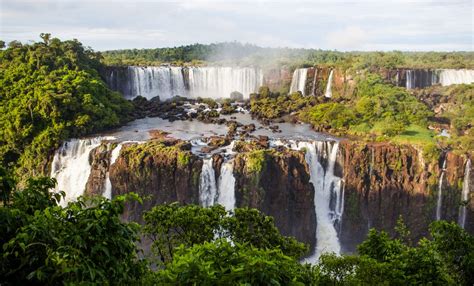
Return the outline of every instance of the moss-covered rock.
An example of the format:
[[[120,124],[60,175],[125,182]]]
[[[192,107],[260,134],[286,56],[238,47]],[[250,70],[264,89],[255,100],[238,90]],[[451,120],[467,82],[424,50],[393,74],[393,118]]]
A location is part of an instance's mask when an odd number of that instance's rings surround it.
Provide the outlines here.
[[[168,147],[163,141],[152,141],[142,144],[124,144],[120,154],[115,163],[110,170],[110,179],[112,184],[113,196],[119,195],[130,192],[135,192],[145,198],[143,205],[134,202],[127,205],[125,217],[137,221],[141,221],[141,213],[146,210],[157,204],[169,203],[177,201],[181,203],[198,203],[199,191],[199,177],[202,165],[202,161],[185,148],[183,149],[184,144],[178,141]]]

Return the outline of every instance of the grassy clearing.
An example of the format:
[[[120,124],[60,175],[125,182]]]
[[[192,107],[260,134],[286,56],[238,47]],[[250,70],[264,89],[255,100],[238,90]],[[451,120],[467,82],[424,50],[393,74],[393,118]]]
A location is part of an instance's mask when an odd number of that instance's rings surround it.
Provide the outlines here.
[[[436,136],[435,132],[423,127],[416,125],[411,125],[406,128],[406,130],[399,135],[390,138],[390,142],[391,141],[402,144],[412,144],[423,145],[436,143],[435,136]]]

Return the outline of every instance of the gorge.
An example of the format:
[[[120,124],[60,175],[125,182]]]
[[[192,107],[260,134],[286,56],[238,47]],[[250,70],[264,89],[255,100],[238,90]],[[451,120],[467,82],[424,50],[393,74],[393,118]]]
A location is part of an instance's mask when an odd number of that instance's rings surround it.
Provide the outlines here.
[[[399,215],[403,217],[415,240],[426,234],[429,222],[436,220],[441,212],[443,219],[460,222],[468,231],[473,232],[474,216],[472,202],[460,208],[460,203],[466,200],[466,196],[472,194],[472,179],[469,161],[461,156],[450,153],[445,154],[445,162],[426,162],[421,151],[409,146],[398,146],[384,143],[373,144],[309,137],[305,140],[280,139],[277,135],[268,142],[269,147],[236,151],[235,145],[252,146],[255,138],[245,143],[236,139],[229,145],[214,150],[210,156],[200,152],[204,144],[170,137],[137,142],[117,142],[113,134],[107,134],[111,137],[67,141],[57,152],[53,162],[52,176],[58,179],[58,189],[66,191],[66,202],[80,195],[93,193],[109,197],[133,191],[143,196],[151,196],[143,205],[133,204],[127,207],[126,218],[140,221],[139,214],[156,204],[176,201],[210,206],[219,202],[231,211],[234,207],[255,207],[275,217],[275,223],[284,234],[294,236],[299,240],[310,244],[313,251],[306,261],[315,262],[320,254],[325,252],[346,253],[355,252],[355,246],[364,240],[369,228],[373,227],[393,232]],[[73,186],[70,180],[73,174],[76,179]],[[437,183],[444,178],[444,183]]]
[[[232,103],[242,111],[229,115],[220,115],[224,120],[238,122],[236,131],[231,134],[229,127],[215,122],[176,120],[170,121],[159,118],[138,119],[120,128],[89,139],[74,139],[66,142],[55,152],[50,175],[58,180],[57,189],[66,191],[65,203],[85,194],[97,194],[110,198],[133,191],[147,198],[142,205],[135,203],[128,204],[124,216],[126,220],[141,221],[141,214],[155,205],[177,201],[184,204],[198,204],[206,208],[219,203],[229,210],[239,207],[252,207],[274,217],[276,225],[284,235],[289,235],[309,244],[312,251],[304,260],[315,264],[323,253],[353,253],[366,236],[370,227],[393,233],[398,219],[402,217],[410,230],[412,239],[416,241],[427,234],[429,223],[436,220],[456,221],[469,232],[474,232],[474,202],[468,198],[473,194],[470,158],[446,150],[439,161],[427,160],[423,151],[414,146],[389,143],[366,143],[315,132],[308,124],[283,122],[266,125],[254,118],[237,103]],[[278,82],[282,78],[272,78],[259,69],[220,67],[189,68],[185,67],[133,67],[117,68],[109,67],[106,76],[108,84],[129,99],[141,95],[149,99],[158,96],[164,100],[180,95],[191,99],[200,95],[215,98],[229,96],[232,91],[239,91],[246,98],[263,83]],[[353,81],[351,76],[337,69],[319,68],[301,68],[294,71],[290,86],[290,92],[298,91],[307,96],[322,96],[331,101],[334,92],[339,96],[352,92]],[[405,82],[408,89],[428,86],[435,83],[447,84],[470,81],[470,71],[425,71],[408,70],[396,73],[397,83]],[[203,103],[185,102],[183,107],[186,114],[197,113]],[[250,132],[244,131],[251,124]],[[214,146],[214,142],[224,142]]]

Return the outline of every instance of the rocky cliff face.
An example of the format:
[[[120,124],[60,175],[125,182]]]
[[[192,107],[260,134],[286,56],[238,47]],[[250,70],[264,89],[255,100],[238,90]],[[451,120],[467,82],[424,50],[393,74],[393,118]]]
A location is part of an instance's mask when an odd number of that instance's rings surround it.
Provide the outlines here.
[[[309,172],[305,161],[303,152],[287,150],[279,152],[264,150],[258,150],[240,154],[235,158],[234,173],[236,180],[236,206],[257,208],[266,214],[274,217],[276,225],[284,235],[294,236],[299,240],[309,244],[314,248],[315,242],[316,220],[314,208],[314,190],[309,180]]]
[[[88,180],[86,186],[85,195],[101,195],[104,190],[104,186],[106,178],[107,172],[108,172],[111,153],[111,144],[102,144],[91,152],[89,160],[91,165],[91,172]]]
[[[155,205],[166,203],[177,202],[185,204],[198,204],[199,192],[199,176],[203,162],[199,159],[178,142],[170,144],[158,141],[153,141],[142,144],[127,144],[123,145],[120,155],[114,164],[110,167],[110,178],[112,185],[112,196],[115,196],[131,192],[135,192],[144,198],[143,205],[135,202],[127,204],[124,216],[127,220],[142,221],[141,216],[143,211],[151,209]]]
[[[365,239],[368,229],[373,227],[393,234],[397,220],[401,216],[410,230],[414,242],[428,233],[428,225],[435,220],[441,170],[445,158],[446,165],[442,189],[441,218],[458,222],[463,182],[465,175],[466,157],[449,152],[442,155],[439,162],[426,162],[421,151],[412,146],[383,143],[368,143],[349,141],[341,141],[335,171],[336,175],[343,178],[344,210],[338,235],[344,252],[354,252],[357,245]],[[164,141],[158,140],[142,144],[132,143],[124,144],[117,161],[109,167],[110,145],[102,145],[94,150],[91,157],[92,170],[87,186],[87,194],[101,194],[107,170],[109,170],[113,196],[134,192],[145,198],[143,205],[129,202],[123,218],[140,222],[142,213],[155,205],[177,201],[184,204],[199,204],[199,182],[203,160],[189,152],[189,145],[181,141]],[[234,160],[235,193],[236,207],[254,207],[275,218],[275,223],[284,235],[290,235],[314,247],[316,227],[313,186],[310,182],[309,171],[303,151],[296,151],[283,148],[273,149],[262,148],[239,150]],[[474,233],[474,199],[468,202],[465,229]],[[217,182],[223,157],[217,154],[212,157]],[[470,172],[470,198],[474,193],[474,172]]]
[[[405,223],[411,231],[412,239],[417,240],[428,233],[428,224],[435,220],[438,190],[438,182],[441,171],[442,162],[425,162],[422,152],[411,146],[398,146],[386,143],[374,144],[363,144],[355,142],[343,141],[339,161],[343,173],[345,192],[345,205],[341,232],[339,236],[344,250],[351,252],[355,251],[356,246],[363,241],[369,228],[375,228],[386,231],[393,235],[397,220],[401,215]],[[446,158],[447,162],[446,178],[443,185],[442,194],[442,219],[457,221],[461,190],[460,182],[463,178],[462,166],[463,158],[449,152]]]

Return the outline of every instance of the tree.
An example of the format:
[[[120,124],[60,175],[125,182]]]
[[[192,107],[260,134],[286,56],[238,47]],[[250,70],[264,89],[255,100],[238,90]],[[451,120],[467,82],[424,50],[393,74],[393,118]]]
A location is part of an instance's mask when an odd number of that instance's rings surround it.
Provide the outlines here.
[[[20,181],[29,175],[44,174],[47,169],[48,156],[58,147],[61,141],[71,137],[76,137],[119,125],[129,120],[132,105],[119,94],[110,90],[98,74],[101,65],[99,61],[100,55],[83,47],[77,40],[63,42],[56,38],[51,38],[49,34],[41,34],[42,42],[30,44],[10,43],[8,48],[0,51],[0,164],[16,169]]]
[[[55,186],[55,181],[47,178],[29,179],[27,188],[15,192],[10,202],[0,208],[0,222],[2,255],[0,257],[0,285],[61,284],[129,284],[137,280],[144,274],[145,268],[143,262],[139,260],[136,244],[138,240],[138,225],[134,223],[123,223],[118,216],[123,212],[125,197],[118,197],[111,201],[98,197],[93,199],[82,198],[64,208],[58,205],[58,201],[64,194],[51,192],[51,188]],[[133,198],[132,194],[127,198]]]
[[[297,258],[302,257],[308,250],[307,246],[290,237],[283,237],[273,223],[273,218],[263,215],[257,209],[239,208],[235,209],[233,213],[226,212],[222,206],[217,205],[210,208],[205,208],[193,205],[183,206],[174,203],[157,206],[150,211],[144,214],[145,226],[144,231],[150,239],[158,257],[164,263],[169,263],[174,257],[175,249],[181,245],[188,247],[212,241],[217,238],[226,238],[235,243],[246,244],[262,249],[280,249],[285,255]]]
[[[315,285],[311,267],[302,265],[292,258],[285,255],[278,249],[260,249],[250,245],[237,243],[232,244],[225,240],[218,240],[213,242],[208,242],[188,248],[184,246],[179,247],[173,261],[163,270],[156,273],[152,280],[154,284],[171,285],[291,285]]]

